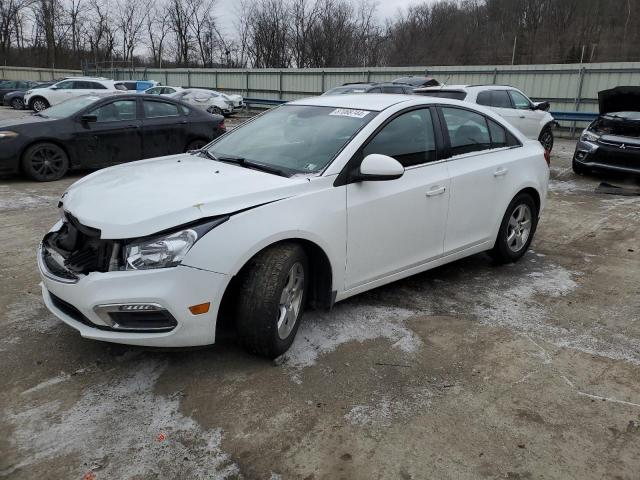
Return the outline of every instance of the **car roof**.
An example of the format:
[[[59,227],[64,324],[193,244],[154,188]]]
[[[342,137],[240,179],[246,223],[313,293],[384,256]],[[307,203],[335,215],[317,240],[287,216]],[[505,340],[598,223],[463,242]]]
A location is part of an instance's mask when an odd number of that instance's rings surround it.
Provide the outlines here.
[[[440,91],[438,90],[449,91],[455,90],[462,91],[468,91],[473,89],[492,90],[498,90],[511,89],[516,90],[516,88],[512,86],[508,85],[482,84],[469,85],[460,84],[458,85],[448,85],[428,87],[423,87],[415,90],[416,92],[431,91]]]
[[[323,106],[326,107],[380,111],[402,102],[411,102],[416,105],[438,103],[449,103],[457,105],[461,105],[464,103],[454,100],[444,99],[432,97],[398,94],[376,94],[353,94],[330,96],[325,96],[311,97],[288,102],[288,105]]]

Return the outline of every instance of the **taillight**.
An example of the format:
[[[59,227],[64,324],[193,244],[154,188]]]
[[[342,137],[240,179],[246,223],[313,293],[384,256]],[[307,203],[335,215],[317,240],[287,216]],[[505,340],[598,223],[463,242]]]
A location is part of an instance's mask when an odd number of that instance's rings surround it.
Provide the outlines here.
[[[224,122],[224,118],[218,125],[218,128],[223,131],[226,131],[226,126]]]
[[[544,158],[548,166],[550,166],[550,153],[549,151],[545,149],[544,154]]]

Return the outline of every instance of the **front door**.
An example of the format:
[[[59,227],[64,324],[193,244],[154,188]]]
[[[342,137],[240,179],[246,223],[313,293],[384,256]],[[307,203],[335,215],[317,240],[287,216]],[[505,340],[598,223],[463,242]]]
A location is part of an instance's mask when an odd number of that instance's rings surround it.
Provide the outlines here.
[[[86,113],[90,115],[96,115],[96,122],[84,122],[79,120],[76,145],[78,157],[83,166],[92,167],[97,167],[142,159],[141,122],[138,118],[136,106],[136,98],[123,100],[109,101]]]
[[[387,123],[357,154],[360,160],[372,153],[388,155],[399,161],[405,168],[405,174],[397,180],[356,182],[347,184],[347,247],[346,288],[351,289],[419,265],[442,255],[444,235],[449,197],[449,176],[446,163],[438,160],[432,115],[429,108],[421,108],[402,113]]]

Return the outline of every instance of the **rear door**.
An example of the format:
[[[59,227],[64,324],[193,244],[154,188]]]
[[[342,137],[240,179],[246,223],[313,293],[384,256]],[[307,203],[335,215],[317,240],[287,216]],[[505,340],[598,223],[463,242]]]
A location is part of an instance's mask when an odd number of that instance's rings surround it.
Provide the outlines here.
[[[439,110],[444,129],[451,183],[449,211],[446,227],[444,254],[452,254],[494,240],[495,226],[503,214],[501,210],[509,201],[508,197],[515,187],[510,184],[512,176],[509,171],[515,158],[509,154],[509,148],[520,144],[517,140],[499,124],[479,113],[471,110],[457,107],[441,106]]]
[[[186,130],[187,126],[187,118],[179,105],[165,100],[160,97],[146,97],[141,98],[143,106],[142,133],[142,145],[144,158],[149,158],[174,154],[184,152],[187,146]]]
[[[91,167],[98,167],[142,159],[141,121],[138,117],[136,98],[108,101],[93,109],[84,113],[96,116],[97,122],[83,122],[78,119],[76,147],[77,154],[82,166]]]

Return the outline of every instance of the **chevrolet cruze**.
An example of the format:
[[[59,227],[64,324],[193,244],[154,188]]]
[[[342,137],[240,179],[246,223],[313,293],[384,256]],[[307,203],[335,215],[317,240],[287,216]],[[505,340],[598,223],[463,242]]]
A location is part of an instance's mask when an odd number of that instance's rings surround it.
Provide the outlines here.
[[[334,303],[364,291],[485,250],[500,262],[515,262],[527,251],[544,207],[548,180],[548,156],[538,141],[530,140],[488,109],[453,99],[377,94],[318,97],[291,102],[257,117],[197,151],[114,166],[88,175],[71,186],[59,200],[60,219],[43,239],[37,255],[46,307],[86,338],[129,344],[168,347],[214,344],[218,321],[234,322],[240,341],[252,352],[272,358],[286,351],[294,339],[305,307],[330,308]]]

